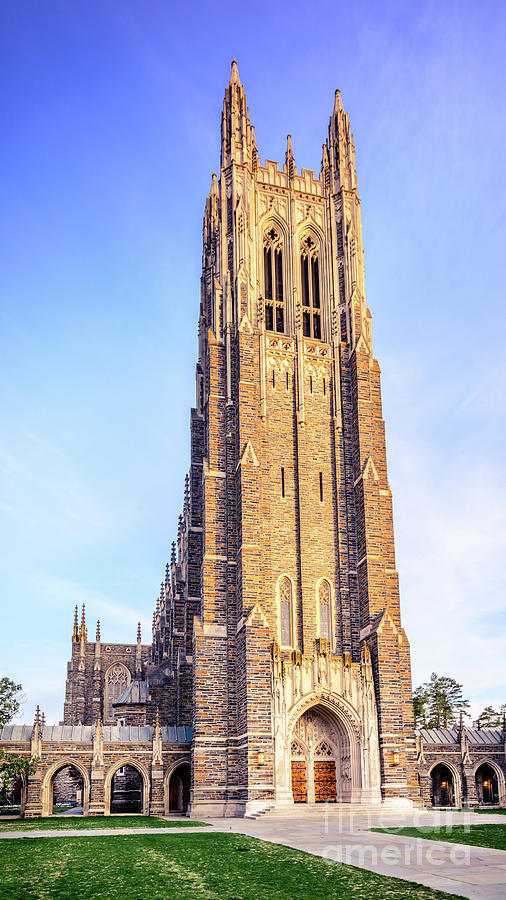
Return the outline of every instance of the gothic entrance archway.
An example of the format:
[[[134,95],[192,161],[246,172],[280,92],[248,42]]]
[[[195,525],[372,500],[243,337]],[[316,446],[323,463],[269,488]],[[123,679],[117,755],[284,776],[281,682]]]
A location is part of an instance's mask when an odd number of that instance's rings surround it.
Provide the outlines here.
[[[46,817],[55,814],[67,807],[68,813],[88,815],[88,811],[90,791],[90,784],[88,771],[79,761],[67,758],[53,764],[45,774],[41,788],[42,816]]]
[[[432,785],[432,801],[434,806],[442,807],[455,805],[455,788],[453,774],[449,767],[441,763],[435,766],[431,773]]]
[[[293,728],[291,744],[291,781],[294,803],[350,802],[352,793],[352,771],[349,735],[346,726],[336,715],[323,705],[317,705],[303,712]]]
[[[187,811],[190,799],[190,781],[191,771],[189,763],[184,762],[173,770],[168,779],[168,796],[166,800],[167,814],[180,814],[184,815]]]
[[[489,763],[483,763],[476,771],[475,775],[476,791],[478,803],[486,805],[493,805],[499,802],[498,780],[496,771]]]
[[[141,773],[132,765],[126,764],[115,771],[111,781],[111,795],[110,810],[111,814],[124,813],[135,813],[139,814],[143,812],[143,779]]]

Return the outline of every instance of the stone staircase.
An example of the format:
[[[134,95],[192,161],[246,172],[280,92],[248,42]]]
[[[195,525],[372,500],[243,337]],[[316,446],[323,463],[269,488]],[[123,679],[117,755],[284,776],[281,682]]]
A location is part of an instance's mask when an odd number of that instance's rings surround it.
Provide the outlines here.
[[[410,812],[409,808],[403,807],[398,808],[385,806],[381,804],[364,804],[356,802],[354,803],[300,803],[289,806],[285,805],[281,806],[272,805],[260,811],[244,816],[250,819],[268,819],[311,818],[330,818],[335,819],[361,816],[366,817],[390,815],[394,817],[402,813]]]

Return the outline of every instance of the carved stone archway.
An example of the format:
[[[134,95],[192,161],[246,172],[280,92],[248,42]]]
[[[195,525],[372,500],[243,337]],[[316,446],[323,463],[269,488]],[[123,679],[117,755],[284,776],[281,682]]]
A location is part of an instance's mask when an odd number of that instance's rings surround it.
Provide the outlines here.
[[[308,803],[328,801],[349,802],[360,800],[362,782],[360,744],[360,726],[349,711],[335,699],[320,696],[312,699],[307,698],[293,709],[289,717],[289,748],[293,777],[298,781],[297,802],[303,802],[300,785],[304,782],[303,764],[305,763],[305,778]]]
[[[479,772],[483,766],[487,766],[491,769],[495,776],[497,784],[497,801],[500,806],[504,805],[506,799],[505,780],[505,776],[500,766],[493,760],[489,758],[483,758],[474,766],[473,776],[476,786],[478,802],[486,802],[480,799],[478,792],[478,780]]]
[[[111,816],[111,797],[112,781],[115,774],[119,769],[125,766],[129,766],[137,770],[141,776],[143,785],[142,796],[142,815],[149,815],[150,778],[147,770],[142,763],[135,759],[130,757],[126,757],[114,763],[107,773],[104,783],[104,815]]]
[[[47,771],[42,782],[41,791],[41,798],[42,808],[41,815],[45,817],[53,815],[53,783],[55,775],[62,769],[68,766],[75,768],[79,772],[83,779],[83,815],[88,815],[90,795],[90,781],[88,772],[82,763],[70,757],[59,760],[53,764]]]

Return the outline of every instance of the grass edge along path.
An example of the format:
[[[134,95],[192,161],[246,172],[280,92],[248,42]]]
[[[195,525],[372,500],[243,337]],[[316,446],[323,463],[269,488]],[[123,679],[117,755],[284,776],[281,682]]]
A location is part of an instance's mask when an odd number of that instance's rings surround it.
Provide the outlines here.
[[[379,828],[371,828],[370,831],[431,840],[462,844],[506,851],[506,824],[492,824],[455,825],[436,827],[432,826]]]
[[[148,828],[161,829],[179,827],[203,827],[207,824],[183,817],[167,820],[158,816],[129,815],[95,816],[77,816],[56,816],[22,819],[0,820],[0,833],[10,831],[18,831],[22,832],[35,831],[72,830],[94,830],[128,828]]]
[[[0,869],[2,873],[2,900],[39,900],[49,897],[53,900],[163,900],[174,895],[180,900],[317,900],[325,897],[366,900],[457,900],[457,895],[445,893],[415,883],[326,860],[321,857],[240,834],[209,832],[205,834],[165,835],[161,838],[153,835],[103,836],[95,838],[56,838],[50,841],[41,838],[0,842]]]

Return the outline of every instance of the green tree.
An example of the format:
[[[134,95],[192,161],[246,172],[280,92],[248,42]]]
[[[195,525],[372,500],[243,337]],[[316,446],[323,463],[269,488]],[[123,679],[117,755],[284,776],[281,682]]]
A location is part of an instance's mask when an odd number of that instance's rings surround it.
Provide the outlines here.
[[[429,696],[424,684],[416,688],[413,695],[413,703],[414,721],[415,727],[420,727],[427,728],[427,712]]]
[[[16,684],[11,680],[5,676],[0,679],[0,727],[8,723],[17,713],[24,698],[21,692],[23,687],[19,684]]]
[[[5,803],[9,789],[11,788],[13,782],[16,777],[23,776],[27,779],[29,775],[34,773],[39,762],[37,758],[32,759],[5,752],[4,750],[0,750],[0,803]]]
[[[16,777],[22,776],[26,779],[29,775],[34,773],[39,760],[20,756],[0,750],[0,802],[5,802],[7,794],[12,785],[13,781]],[[21,692],[23,687],[4,676],[0,680],[0,727],[8,723],[16,715],[24,698]]]
[[[432,673],[429,681],[416,688],[413,699],[415,723],[418,727],[435,728],[449,728],[459,719],[460,713],[468,716],[469,701],[464,699],[462,695],[462,686],[453,678]]]
[[[491,705],[485,707],[473,723],[474,726],[479,729],[488,728],[501,728],[505,706],[504,703],[499,710],[494,709]]]

